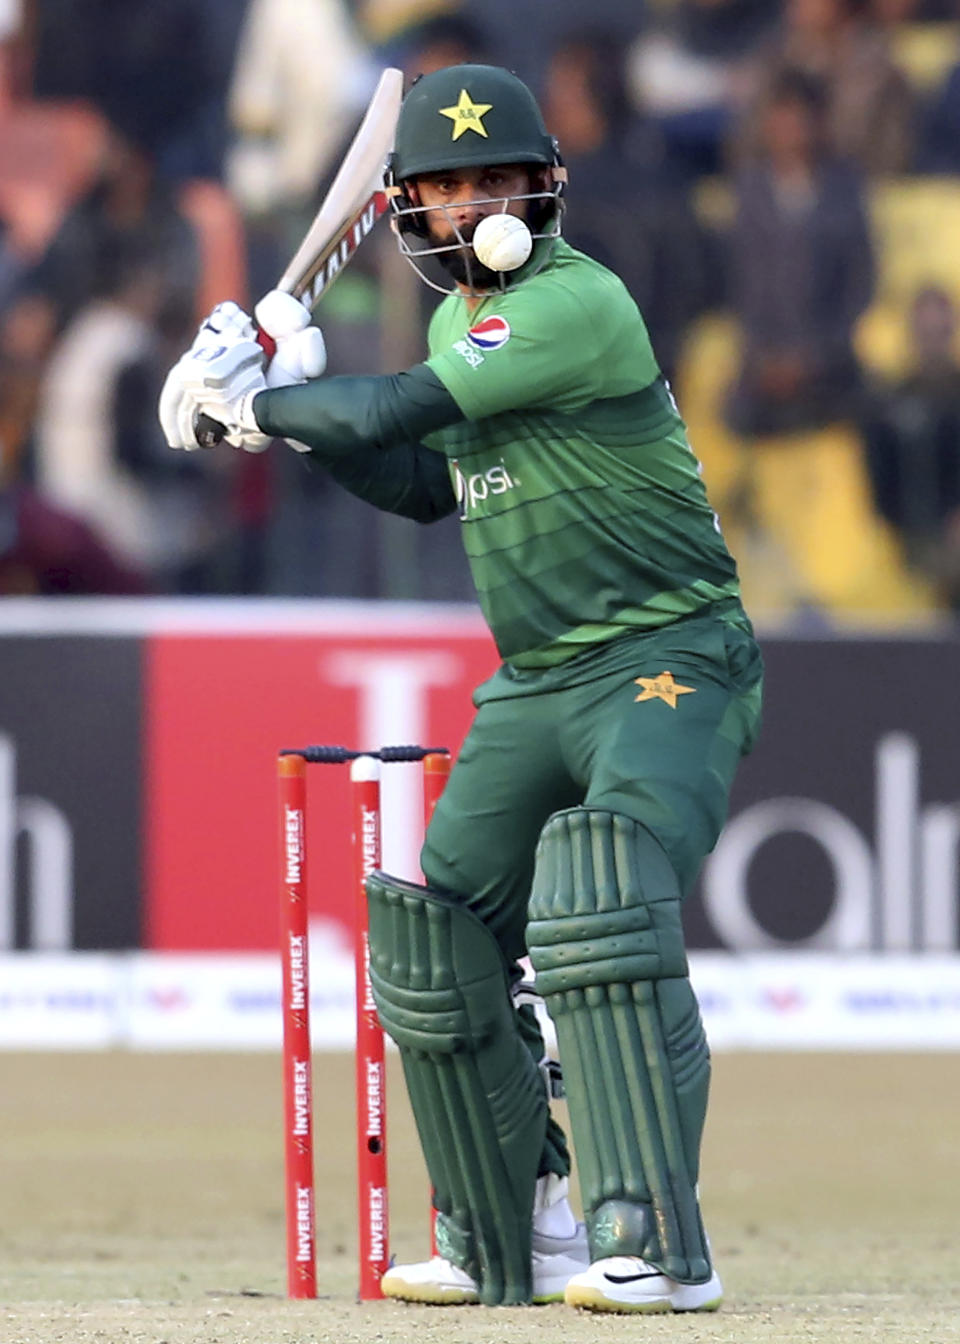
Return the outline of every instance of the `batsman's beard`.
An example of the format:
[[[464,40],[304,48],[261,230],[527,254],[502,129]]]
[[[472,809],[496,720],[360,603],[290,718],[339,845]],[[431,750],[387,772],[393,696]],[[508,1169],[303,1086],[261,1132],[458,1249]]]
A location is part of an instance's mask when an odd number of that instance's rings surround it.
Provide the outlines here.
[[[458,229],[465,244],[438,254],[437,261],[454,281],[475,291],[483,291],[502,288],[503,280],[501,273],[492,270],[481,263],[473,251],[471,245],[476,223]],[[429,239],[433,247],[452,247],[454,240],[440,238],[432,227],[428,229]]]

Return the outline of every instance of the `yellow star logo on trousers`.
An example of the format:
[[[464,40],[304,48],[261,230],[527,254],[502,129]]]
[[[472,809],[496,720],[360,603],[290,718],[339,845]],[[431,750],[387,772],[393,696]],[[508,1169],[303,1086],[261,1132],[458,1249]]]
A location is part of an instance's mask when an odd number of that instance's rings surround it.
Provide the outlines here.
[[[641,693],[635,697],[635,702],[639,702],[656,699],[661,700],[670,707],[675,709],[679,695],[695,693],[696,688],[682,685],[675,681],[672,672],[665,670],[658,676],[652,678],[638,677],[634,683],[642,687]]]
[[[461,89],[458,104],[439,110],[440,114],[450,118],[453,123],[452,140],[456,141],[468,130],[486,138],[488,133],[483,124],[482,117],[491,110],[492,104],[474,104],[466,89]]]

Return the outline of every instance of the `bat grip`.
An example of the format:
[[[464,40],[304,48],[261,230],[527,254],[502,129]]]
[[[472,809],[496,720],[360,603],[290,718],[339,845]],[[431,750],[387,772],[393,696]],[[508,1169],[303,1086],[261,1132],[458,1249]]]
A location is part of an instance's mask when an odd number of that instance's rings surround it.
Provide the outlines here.
[[[193,428],[194,436],[198,445],[203,448],[215,447],[222,441],[227,431],[222,423],[203,413],[198,413],[194,419]],[[276,341],[261,328],[257,328],[257,340],[265,354],[268,363],[276,352]]]
[[[199,413],[194,417],[193,430],[194,437],[200,448],[212,448],[222,441],[227,431],[225,426],[215,419],[203,413]]]

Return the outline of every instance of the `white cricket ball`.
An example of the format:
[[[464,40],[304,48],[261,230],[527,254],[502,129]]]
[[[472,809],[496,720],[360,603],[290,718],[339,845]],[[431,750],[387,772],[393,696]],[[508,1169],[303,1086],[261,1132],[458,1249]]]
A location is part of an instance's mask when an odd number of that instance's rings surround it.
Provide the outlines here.
[[[498,272],[514,271],[523,265],[531,254],[533,243],[531,234],[523,219],[505,212],[484,217],[477,225],[472,240],[473,249],[480,262],[490,270]]]

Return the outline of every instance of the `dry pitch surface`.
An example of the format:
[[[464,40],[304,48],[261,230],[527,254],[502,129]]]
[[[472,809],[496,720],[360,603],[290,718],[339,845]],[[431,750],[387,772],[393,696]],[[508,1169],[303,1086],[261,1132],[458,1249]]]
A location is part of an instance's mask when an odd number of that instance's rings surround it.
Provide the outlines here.
[[[719,1056],[706,1145],[704,1205],[728,1299],[716,1316],[611,1318],[578,1314],[559,1306],[535,1309],[415,1308],[389,1303],[356,1305],[351,1062],[347,1056],[321,1056],[316,1063],[320,1300],[308,1303],[285,1300],[278,1057],[267,1055],[116,1055],[3,1055],[0,1126],[0,1340],[5,1344],[314,1344],[578,1344],[582,1341],[757,1341],[941,1343],[960,1339],[960,1063],[955,1056]],[[426,1250],[427,1187],[397,1076],[390,1094],[393,1248],[400,1257],[420,1257]]]

